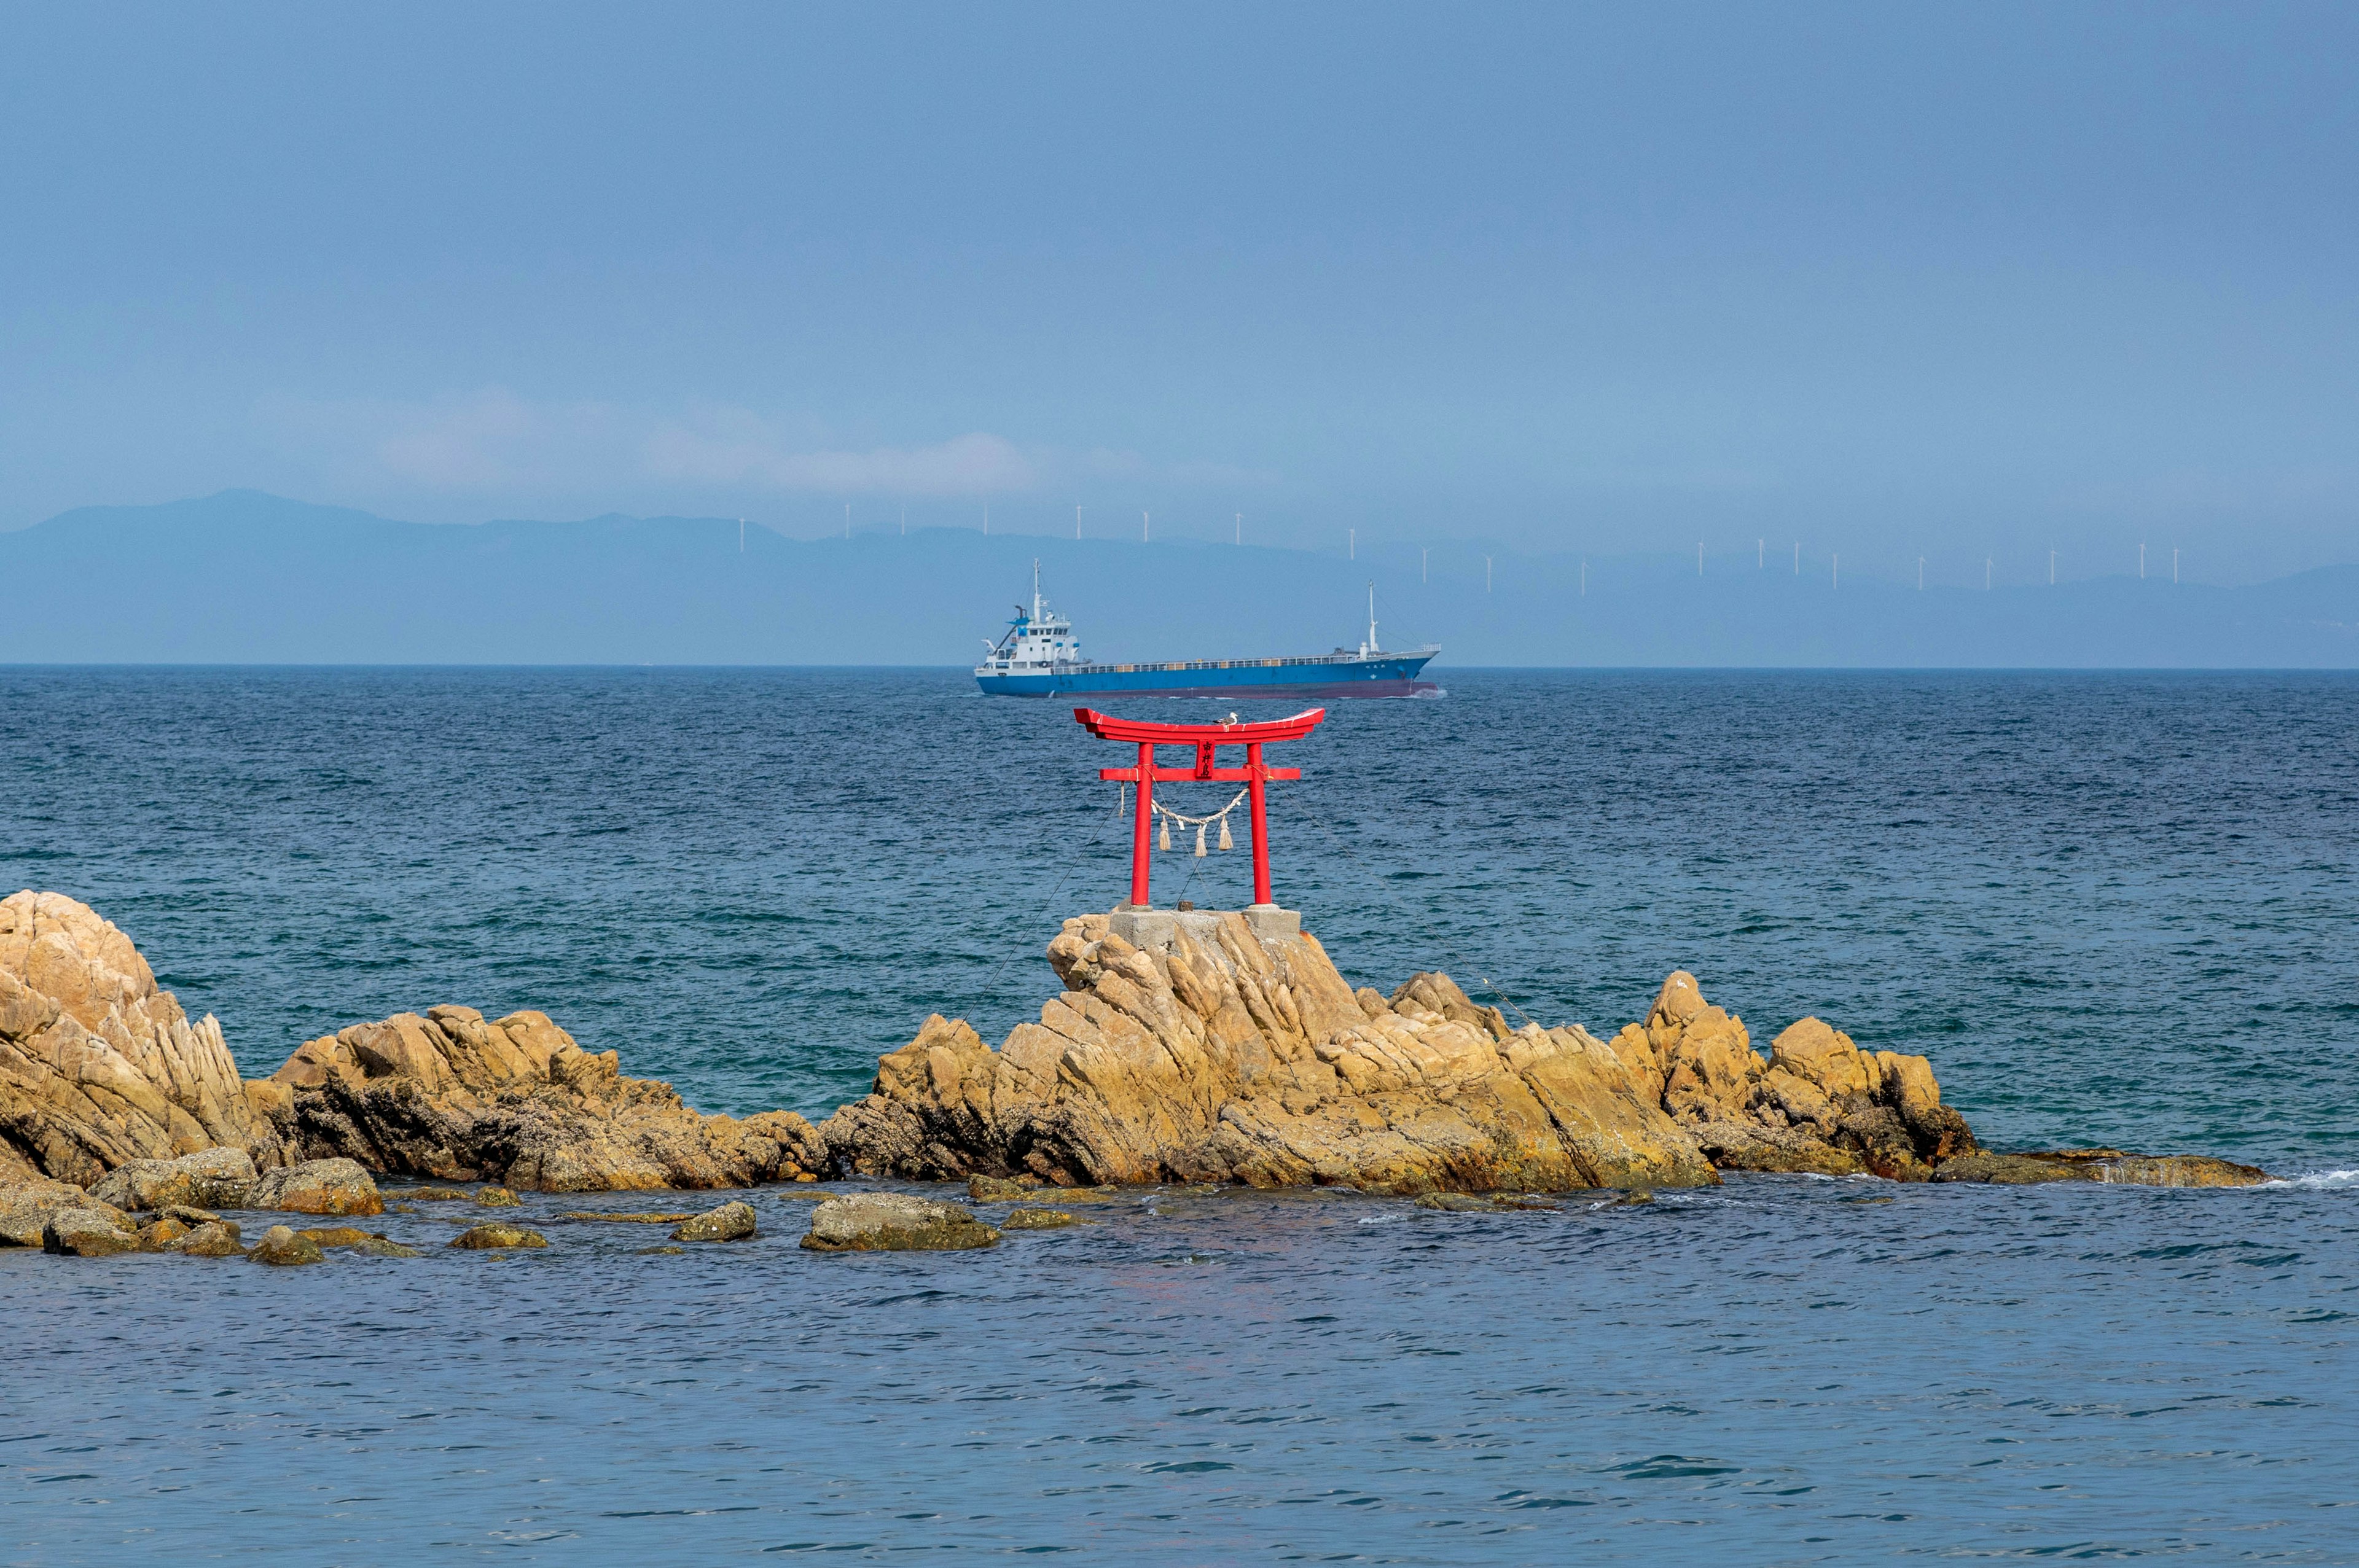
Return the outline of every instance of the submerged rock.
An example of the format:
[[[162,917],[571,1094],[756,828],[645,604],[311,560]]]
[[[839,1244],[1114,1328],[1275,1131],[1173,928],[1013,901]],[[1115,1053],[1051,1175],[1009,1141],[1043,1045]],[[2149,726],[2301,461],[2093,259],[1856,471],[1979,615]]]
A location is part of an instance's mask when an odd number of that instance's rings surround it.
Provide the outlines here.
[[[549,1244],[540,1234],[526,1227],[500,1223],[487,1222],[473,1226],[449,1242],[448,1247],[473,1249],[495,1249],[526,1248],[544,1248]]]
[[[2009,1154],[1982,1153],[1947,1162],[1933,1173],[1933,1181],[2020,1184],[2073,1181],[2161,1187],[2237,1187],[2256,1185],[2275,1179],[2257,1167],[2201,1156],[2139,1156],[2107,1148]]]
[[[316,1245],[323,1249],[350,1248],[358,1246],[370,1239],[373,1234],[350,1227],[307,1227],[297,1230],[297,1234],[308,1238]]]
[[[473,1202],[481,1206],[517,1206],[521,1201],[516,1191],[504,1187],[493,1186],[478,1190],[473,1196]]]
[[[1038,1176],[1028,1176],[1012,1179],[984,1174],[974,1174],[968,1177],[967,1187],[970,1199],[982,1202],[1014,1201],[1027,1197],[1043,1184]]]
[[[434,1185],[425,1185],[413,1188],[392,1190],[383,1194],[386,1197],[414,1202],[470,1202],[472,1195],[462,1188]]]
[[[567,1220],[616,1223],[652,1224],[676,1224],[696,1217],[687,1212],[623,1212],[566,1211],[558,1217]]]
[[[826,1152],[807,1122],[790,1111],[772,1111],[747,1118],[701,1115],[688,1108],[667,1083],[621,1076],[616,1053],[588,1054],[543,1013],[526,1011],[492,1022],[472,1008],[445,1006],[351,1027],[302,1045],[273,1076],[274,1113],[286,1141],[307,1156],[341,1155],[381,1172],[549,1192],[735,1187],[797,1178],[822,1168]]]
[[[873,1094],[831,1117],[819,1130],[838,1162],[856,1171],[928,1180],[1029,1174],[1053,1184],[1240,1183],[1260,1187],[1343,1184],[1378,1192],[1705,1184],[1719,1179],[1703,1154],[1616,1053],[1579,1028],[1510,1030],[1495,1011],[1475,1007],[1445,976],[1419,975],[1392,995],[1351,989],[1310,935],[1260,937],[1239,914],[1199,914],[1178,922],[1168,951],[1133,947],[1100,914],[1067,921],[1048,955],[1067,989],[993,1051],[965,1023],[930,1018],[912,1043],[881,1060]]]
[[[1011,1210],[999,1224],[1002,1230],[1031,1230],[1061,1228],[1087,1223],[1071,1214],[1062,1210],[1028,1206],[1019,1206]]]
[[[734,1201],[712,1211],[689,1218],[671,1232],[673,1241],[720,1242],[753,1238],[756,1233],[756,1214],[750,1205],[742,1201]]]
[[[226,1222],[215,1221],[196,1227],[171,1247],[171,1250],[186,1255],[215,1258],[239,1255],[243,1249],[238,1227]]]
[[[311,1237],[282,1225],[276,1225],[267,1229],[248,1256],[255,1262],[277,1266],[297,1266],[320,1263],[324,1260],[322,1249]]]
[[[352,1249],[364,1256],[394,1258],[416,1258],[423,1255],[419,1250],[394,1241],[381,1234],[372,1233],[352,1244]]]
[[[894,1193],[869,1193],[836,1199],[820,1206],[812,1214],[810,1231],[799,1242],[803,1249],[821,1251],[920,1250],[966,1249],[991,1246],[999,1240],[1000,1232],[981,1223],[962,1206]]]
[[[190,1022],[171,993],[158,989],[147,961],[124,934],[84,904],[62,894],[25,891],[0,900],[0,1184],[39,1175],[89,1186],[128,1161],[172,1159],[217,1146],[247,1151],[260,1166],[282,1162],[277,1132],[252,1103],[214,1018]]]
[[[384,1213],[383,1200],[370,1173],[349,1158],[313,1159],[267,1173],[253,1184],[245,1207],[322,1216],[375,1216]]]

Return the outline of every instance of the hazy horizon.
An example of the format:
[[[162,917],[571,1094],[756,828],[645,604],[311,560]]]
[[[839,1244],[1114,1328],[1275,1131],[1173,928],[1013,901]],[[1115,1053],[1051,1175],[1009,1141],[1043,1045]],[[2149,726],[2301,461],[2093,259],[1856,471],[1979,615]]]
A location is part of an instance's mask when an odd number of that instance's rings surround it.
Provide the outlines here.
[[[2138,545],[2223,585],[2359,559],[2359,16],[2332,5],[1488,7],[1479,11],[1042,5],[1018,11],[419,6],[393,14],[250,5],[12,12],[0,60],[0,191],[15,218],[0,285],[0,531],[88,505],[158,503],[245,487],[429,523],[608,514],[740,516],[805,539],[842,527],[968,526],[1107,537],[1229,538],[1341,553],[1345,542],[1529,553],[1739,552],[1794,542],[1869,576],[2031,581],[2134,573]]]

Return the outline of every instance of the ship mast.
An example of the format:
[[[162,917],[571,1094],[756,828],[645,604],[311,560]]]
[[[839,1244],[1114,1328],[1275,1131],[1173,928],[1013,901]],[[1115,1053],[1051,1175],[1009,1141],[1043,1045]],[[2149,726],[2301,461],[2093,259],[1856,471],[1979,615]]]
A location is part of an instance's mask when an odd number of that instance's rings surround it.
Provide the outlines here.
[[[1369,580],[1368,587],[1369,620],[1367,639],[1362,650],[1364,654],[1373,654],[1378,651],[1377,633],[1374,598],[1373,581]]]
[[[1039,562],[1036,557],[1033,563],[1034,589],[1032,602],[1032,621],[1036,626],[1041,619],[1041,611],[1039,583]]]

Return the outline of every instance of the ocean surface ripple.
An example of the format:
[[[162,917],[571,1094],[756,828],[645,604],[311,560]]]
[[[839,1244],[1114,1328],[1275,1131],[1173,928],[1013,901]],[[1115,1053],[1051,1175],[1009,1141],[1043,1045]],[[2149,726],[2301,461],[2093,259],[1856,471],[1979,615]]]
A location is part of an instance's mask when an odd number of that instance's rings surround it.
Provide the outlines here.
[[[1986,1190],[1761,1177],[1630,1206],[1467,1217],[1353,1194],[1147,1195],[983,1254],[822,1258],[797,1250],[805,1204],[765,1189],[758,1241],[648,1256],[663,1233],[554,1217],[641,1200],[527,1197],[546,1253],[339,1260],[304,1271],[152,1257],[71,1261],[0,1251],[0,1299],[16,1350],[0,1393],[0,1561],[709,1561],[779,1552],[1122,1554],[1148,1562],[1877,1561],[1909,1555],[2347,1563],[2359,1497],[2359,678],[2343,676],[1446,673],[1444,701],[1346,704],[1284,757],[1307,777],[1272,790],[1277,886],[1359,984],[1443,967],[1482,998],[1608,1033],[1678,966],[1767,1039],[1812,1011],[1876,1048],[1923,1053],[1985,1141],[2002,1148],[2094,1142],[2249,1159],[2290,1178],[2255,1191]],[[1093,769],[1119,760],[1054,705],[980,699],[963,676],[932,672],[45,669],[0,667],[0,882],[71,892],[125,928],[192,1012],[215,1012],[250,1074],[339,1025],[440,1002],[539,1010],[707,1109],[832,1108],[934,1010],[999,1037],[1055,985],[1038,954],[1060,917],[1119,897],[1126,848]],[[1158,901],[1242,903],[1249,872],[1240,853],[1158,857]],[[432,1244],[456,1227],[428,1212],[386,1217],[390,1235]],[[1226,800],[1211,785],[1173,792],[1183,811]],[[1177,719],[1234,704],[1141,707]]]

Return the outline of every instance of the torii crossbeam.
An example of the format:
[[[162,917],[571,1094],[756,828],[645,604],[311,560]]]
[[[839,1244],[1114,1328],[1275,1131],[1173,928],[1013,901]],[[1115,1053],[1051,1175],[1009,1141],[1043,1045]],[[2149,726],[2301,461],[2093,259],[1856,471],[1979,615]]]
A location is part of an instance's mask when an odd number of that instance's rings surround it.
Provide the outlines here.
[[[1149,907],[1149,834],[1153,784],[1158,781],[1244,782],[1249,794],[1256,904],[1272,905],[1266,813],[1266,782],[1272,780],[1298,780],[1299,769],[1266,767],[1261,751],[1266,743],[1302,738],[1326,716],[1323,708],[1310,709],[1283,719],[1264,722],[1189,725],[1125,720],[1086,708],[1075,708],[1074,717],[1093,736],[1137,745],[1137,765],[1133,768],[1100,770],[1101,780],[1135,782],[1137,785],[1130,903],[1138,909]],[[1193,746],[1196,754],[1191,767],[1168,768],[1157,765],[1155,752],[1158,745]],[[1246,758],[1243,767],[1220,768],[1214,764],[1218,747],[1243,745]]]

